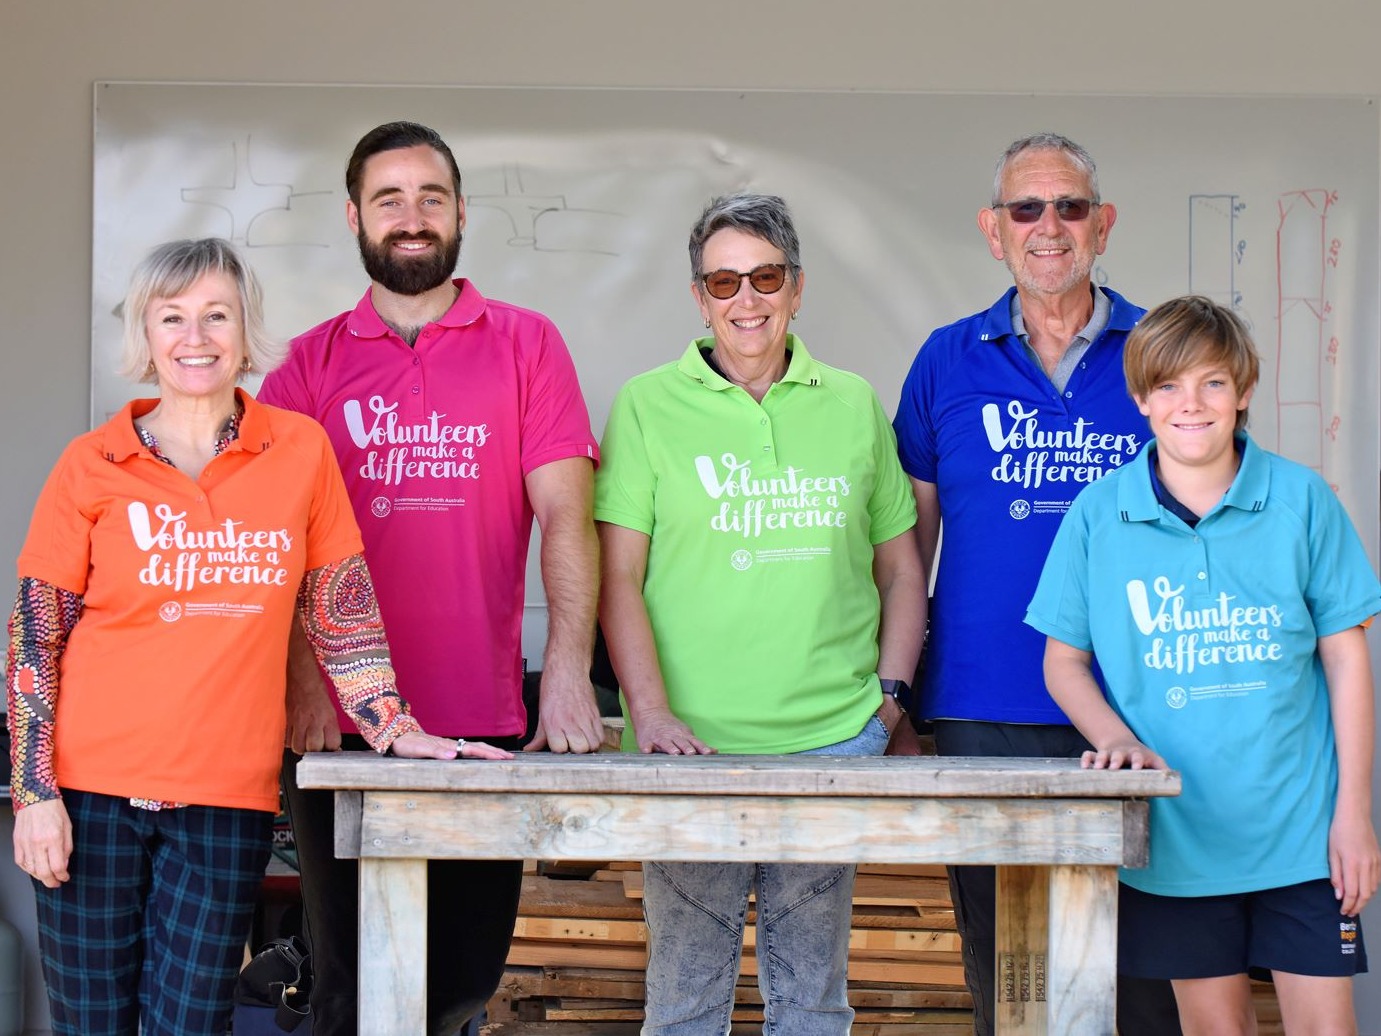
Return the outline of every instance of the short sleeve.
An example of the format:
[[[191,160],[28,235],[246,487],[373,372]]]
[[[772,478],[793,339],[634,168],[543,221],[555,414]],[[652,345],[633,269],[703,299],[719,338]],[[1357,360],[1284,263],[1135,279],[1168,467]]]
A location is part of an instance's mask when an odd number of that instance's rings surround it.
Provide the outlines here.
[[[1304,592],[1318,637],[1328,636],[1350,628],[1381,612],[1381,588],[1350,518],[1334,493],[1322,480],[1311,482],[1308,539],[1310,558],[1310,577]]]
[[[521,462],[524,476],[545,464],[573,457],[586,457],[598,466],[600,457],[572,358],[557,328],[549,321],[542,317],[540,338],[529,367],[522,429]]]
[[[896,417],[893,423],[901,465],[907,475],[918,480],[933,483],[938,480],[938,464],[935,432],[931,421],[933,392],[934,366],[932,359],[934,351],[928,348],[934,339],[933,334],[920,349],[903,384]]]
[[[899,460],[895,435],[875,394],[869,391],[872,410],[874,452],[876,475],[872,496],[869,502],[870,528],[870,540],[873,545],[889,541],[916,525],[916,513],[914,493]]]
[[[601,449],[602,462],[595,479],[595,519],[651,535],[654,523],[655,481],[644,433],[631,386],[625,385],[616,398],[607,422]]]
[[[338,463],[325,432],[314,422],[304,423],[306,441],[304,453],[307,462],[315,464],[315,485],[308,514],[307,545],[305,568],[309,571],[363,552],[363,542]]]
[[[26,539],[18,558],[18,576],[35,578],[79,595],[86,593],[91,556],[91,536],[97,518],[83,489],[90,481],[83,478],[81,458],[84,440],[77,440],[66,449],[46,481],[36,504]]]

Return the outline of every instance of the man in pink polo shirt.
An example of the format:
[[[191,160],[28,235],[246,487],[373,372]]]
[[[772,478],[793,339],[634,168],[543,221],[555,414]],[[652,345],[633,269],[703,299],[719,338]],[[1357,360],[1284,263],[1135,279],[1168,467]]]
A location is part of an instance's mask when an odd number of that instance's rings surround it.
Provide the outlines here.
[[[600,745],[602,729],[589,678],[597,587],[597,544],[592,519],[592,475],[599,456],[571,359],[555,325],[538,313],[486,299],[467,279],[452,279],[466,216],[459,171],[449,147],[428,127],[399,121],[378,127],[360,139],[347,165],[347,218],[372,284],[356,307],[295,338],[288,361],[265,380],[259,400],[312,415],[325,427],[334,445],[361,529],[402,692],[427,731],[514,747],[527,728],[522,696],[521,623],[526,562],[533,517],[541,529],[541,565],[549,622],[534,748],[587,753]],[[316,979],[312,994],[315,1036],[357,1032],[357,882],[355,862],[333,857],[331,794],[297,789],[292,764],[302,751],[365,748],[361,739],[341,735],[341,718],[306,649],[290,664],[288,753],[284,781],[297,844]],[[522,864],[517,861],[432,861],[429,866],[428,1033],[453,1034],[483,1007],[501,979],[517,908]]]

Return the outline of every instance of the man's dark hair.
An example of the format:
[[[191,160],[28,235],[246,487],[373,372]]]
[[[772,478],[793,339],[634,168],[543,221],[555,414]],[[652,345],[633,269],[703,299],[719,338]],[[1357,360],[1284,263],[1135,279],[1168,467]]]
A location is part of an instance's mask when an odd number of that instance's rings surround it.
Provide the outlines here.
[[[348,195],[358,208],[360,201],[360,194],[364,165],[369,158],[382,152],[409,148],[421,145],[428,146],[444,156],[449,166],[457,199],[461,198],[461,175],[452,151],[437,132],[423,125],[406,121],[398,121],[381,125],[365,134],[356,145],[348,161],[345,178]]]

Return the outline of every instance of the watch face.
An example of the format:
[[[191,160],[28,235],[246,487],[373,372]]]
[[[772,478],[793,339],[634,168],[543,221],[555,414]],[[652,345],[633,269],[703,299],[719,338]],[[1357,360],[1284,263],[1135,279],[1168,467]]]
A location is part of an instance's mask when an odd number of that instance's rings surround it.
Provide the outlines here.
[[[880,686],[883,693],[894,698],[900,698],[905,694],[909,693],[909,687],[904,680],[892,679],[880,679]]]

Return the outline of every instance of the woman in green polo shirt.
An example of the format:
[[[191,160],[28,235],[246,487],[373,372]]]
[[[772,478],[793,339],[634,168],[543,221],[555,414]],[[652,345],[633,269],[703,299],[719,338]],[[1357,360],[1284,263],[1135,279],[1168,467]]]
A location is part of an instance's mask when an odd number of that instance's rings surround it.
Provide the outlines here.
[[[912,491],[897,459],[893,432],[873,390],[862,378],[816,361],[789,328],[802,304],[804,281],[796,232],[784,201],[772,195],[738,194],[714,200],[695,223],[690,236],[691,292],[710,335],[693,341],[680,358],[634,378],[619,393],[606,429],[596,487],[596,513],[604,555],[600,616],[629,719],[624,749],[668,753],[881,755],[902,712],[892,696],[914,672],[925,618],[925,581],[911,530],[916,520]],[[749,894],[757,894],[759,975],[765,1006],[764,1032],[805,1036],[847,1034],[852,1020],[845,985],[854,867],[841,865],[706,863],[645,865],[645,908],[649,927],[646,1032],[654,1036],[724,1033],[729,1025]]]

